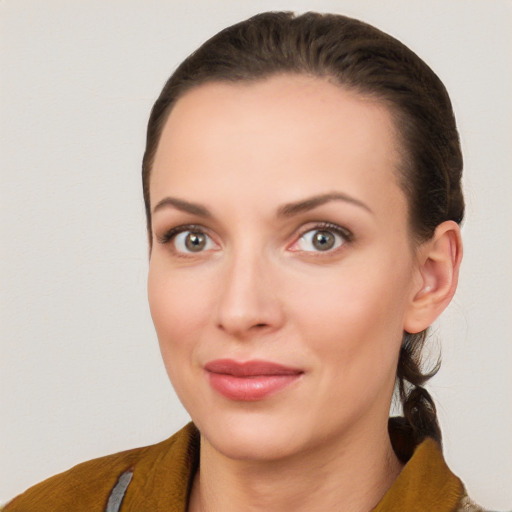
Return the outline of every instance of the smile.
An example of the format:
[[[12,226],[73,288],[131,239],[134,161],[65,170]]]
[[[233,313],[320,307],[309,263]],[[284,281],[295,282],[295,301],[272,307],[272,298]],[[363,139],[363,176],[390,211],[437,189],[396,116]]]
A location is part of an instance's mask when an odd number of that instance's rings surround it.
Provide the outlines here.
[[[283,389],[299,379],[304,371],[270,362],[257,360],[244,362],[243,363],[228,359],[221,359],[209,362],[205,366],[211,387],[226,398],[237,401],[256,401],[261,400]]]

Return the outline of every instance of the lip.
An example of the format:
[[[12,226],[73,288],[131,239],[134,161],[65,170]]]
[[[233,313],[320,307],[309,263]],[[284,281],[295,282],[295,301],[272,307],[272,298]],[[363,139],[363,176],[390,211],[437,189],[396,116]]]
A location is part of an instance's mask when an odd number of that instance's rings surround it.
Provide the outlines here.
[[[211,387],[226,398],[237,401],[259,401],[284,389],[300,378],[304,372],[299,369],[263,360],[254,360],[243,362],[227,359],[218,359],[207,363],[204,367],[208,375]]]

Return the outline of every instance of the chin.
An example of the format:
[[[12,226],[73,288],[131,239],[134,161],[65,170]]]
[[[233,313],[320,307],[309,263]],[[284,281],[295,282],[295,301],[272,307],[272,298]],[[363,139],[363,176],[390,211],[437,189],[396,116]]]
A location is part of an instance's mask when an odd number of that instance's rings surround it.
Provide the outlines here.
[[[304,432],[300,433],[295,427],[300,423],[290,421],[280,417],[273,417],[268,414],[262,414],[252,411],[251,413],[226,415],[218,414],[214,421],[210,418],[203,422],[196,422],[203,438],[217,451],[226,457],[237,460],[273,461],[289,457],[304,449],[308,435],[304,440]]]

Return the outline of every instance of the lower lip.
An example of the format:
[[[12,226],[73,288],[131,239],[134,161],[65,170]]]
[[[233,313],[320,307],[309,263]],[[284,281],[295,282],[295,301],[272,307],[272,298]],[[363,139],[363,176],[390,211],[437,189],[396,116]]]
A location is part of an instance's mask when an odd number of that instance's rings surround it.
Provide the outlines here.
[[[256,401],[261,400],[280,391],[299,379],[302,374],[267,375],[244,377],[237,377],[229,374],[209,373],[209,379],[211,387],[225,397],[232,400],[241,401]]]

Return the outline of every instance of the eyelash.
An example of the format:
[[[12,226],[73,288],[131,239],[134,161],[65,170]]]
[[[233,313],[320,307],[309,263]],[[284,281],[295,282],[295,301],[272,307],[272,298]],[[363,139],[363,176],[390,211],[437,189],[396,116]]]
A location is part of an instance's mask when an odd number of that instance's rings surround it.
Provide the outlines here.
[[[190,231],[192,233],[203,233],[207,234],[205,228],[199,225],[191,224],[183,225],[177,226],[168,230],[162,235],[157,235],[156,237],[158,242],[163,245],[167,244],[175,238],[179,234],[186,231]]]
[[[354,241],[354,236],[352,232],[346,228],[340,226],[336,224],[328,222],[316,222],[311,225],[309,225],[300,231],[297,240],[292,244],[296,244],[303,236],[312,231],[324,231],[333,233],[339,236],[343,239],[343,245],[350,243]],[[333,253],[342,247],[338,247],[337,249],[329,250],[325,251],[325,253]],[[302,251],[307,252],[315,253],[315,251]],[[322,254],[322,251],[318,251],[318,254]]]
[[[346,243],[350,243],[354,240],[354,236],[352,232],[346,228],[340,226],[329,222],[315,222],[302,229],[295,240],[292,245],[297,243],[306,233],[313,231],[326,231],[331,232],[343,238],[344,242],[342,245]],[[164,234],[156,236],[158,243],[165,245],[172,241],[177,235],[186,231],[208,235],[208,230],[203,227],[203,226],[195,224],[188,224],[174,227],[165,232]],[[336,252],[336,249],[332,250],[324,251],[328,253]],[[310,252],[314,253],[314,251],[301,251],[304,252]],[[322,250],[317,252],[321,254]]]

